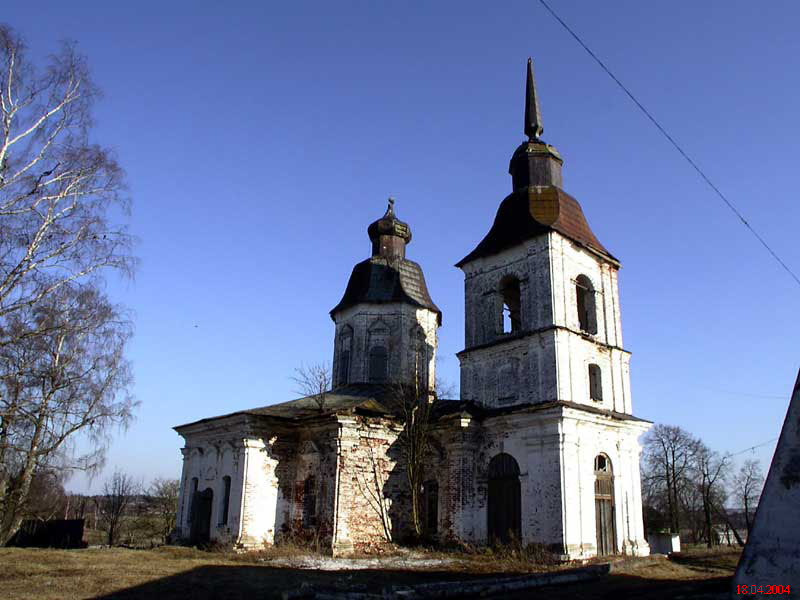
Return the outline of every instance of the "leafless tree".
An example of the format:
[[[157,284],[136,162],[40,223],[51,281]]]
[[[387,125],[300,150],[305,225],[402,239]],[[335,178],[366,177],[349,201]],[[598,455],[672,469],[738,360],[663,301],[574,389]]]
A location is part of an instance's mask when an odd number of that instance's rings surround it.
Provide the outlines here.
[[[729,456],[724,456],[710,449],[703,442],[698,442],[692,458],[690,474],[700,494],[702,502],[704,533],[707,545],[710,549],[714,543],[713,526],[713,517],[721,511],[725,501],[725,494],[724,490],[726,478],[728,477],[731,461]]]
[[[740,469],[732,478],[732,492],[742,508],[748,534],[752,526],[753,507],[757,505],[764,483],[764,475],[758,460],[747,459],[744,462]]]
[[[88,279],[109,267],[130,275],[135,264],[130,252],[132,240],[125,228],[110,222],[108,213],[127,209],[122,171],[109,150],[90,143],[91,109],[98,92],[89,75],[85,58],[77,53],[74,44],[65,44],[41,73],[28,62],[24,43],[9,27],[0,27],[0,318],[31,306],[68,283]],[[0,343],[9,344],[14,338],[3,332]]]
[[[127,392],[131,382],[130,368],[122,353],[131,333],[130,326],[115,306],[111,305],[99,291],[90,287],[64,286],[29,309],[18,311],[8,317],[6,323],[18,340],[16,344],[0,347],[0,363],[4,368],[0,383],[0,541],[10,538],[24,515],[24,508],[36,470],[49,469],[67,473],[74,469],[91,470],[101,466],[110,431],[114,425],[126,425],[130,420],[134,402]],[[75,455],[74,441],[79,434],[86,442],[87,452]],[[35,330],[36,335],[24,336],[26,331]]]
[[[296,393],[313,399],[320,411],[324,410],[326,406],[326,400],[332,384],[332,378],[331,365],[326,362],[309,365],[303,365],[295,369],[295,375],[291,378],[297,386]]]
[[[41,71],[28,60],[24,42],[9,27],[0,25],[0,544],[8,539],[21,518],[36,470],[95,466],[102,457],[102,443],[80,461],[70,460],[70,445],[83,432],[95,443],[105,438],[111,424],[128,422],[133,404],[124,393],[130,375],[121,351],[131,331],[120,310],[112,306],[100,291],[104,274],[113,271],[128,277],[136,264],[131,255],[132,239],[124,227],[113,221],[128,210],[122,170],[109,150],[90,142],[91,110],[98,91],[89,76],[86,61],[71,44],[65,44]]]
[[[140,490],[140,485],[130,476],[116,469],[111,477],[104,485],[103,494],[95,499],[101,523],[107,533],[107,542],[109,546],[115,545],[119,537],[121,528],[121,520],[134,497]]]
[[[165,543],[169,535],[174,529],[176,524],[176,520],[179,491],[179,481],[176,479],[169,479],[155,478],[148,489],[148,494],[155,507],[161,522],[161,533]]]
[[[411,520],[415,536],[418,540],[423,534],[421,498],[422,489],[426,476],[427,461],[430,457],[434,413],[438,397],[451,393],[452,389],[444,384],[437,378],[433,386],[429,387],[423,378],[415,377],[412,384],[397,383],[391,386],[386,398],[389,409],[398,417],[402,425],[402,431],[397,440],[405,470],[406,479],[410,495]]]
[[[676,426],[656,424],[644,438],[643,467],[643,482],[646,495],[662,497],[665,501],[666,508],[669,519],[670,529],[673,533],[680,533],[681,519],[681,499],[687,487],[691,484],[689,475],[693,459],[698,447],[698,440],[688,432]]]

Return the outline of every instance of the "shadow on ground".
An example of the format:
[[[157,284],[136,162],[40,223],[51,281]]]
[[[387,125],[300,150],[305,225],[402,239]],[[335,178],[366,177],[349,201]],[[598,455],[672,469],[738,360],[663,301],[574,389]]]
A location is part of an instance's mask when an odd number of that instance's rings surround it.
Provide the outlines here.
[[[468,574],[452,572],[387,570],[369,569],[341,571],[326,571],[264,566],[202,566],[174,575],[155,580],[115,592],[96,596],[93,600],[128,600],[146,598],[165,600],[209,600],[214,599],[241,600],[282,598],[283,591],[298,590],[305,581],[317,588],[329,590],[346,590],[379,594],[384,587],[394,585],[408,585],[440,581],[451,581],[503,576],[499,574],[484,574],[472,576]]]
[[[529,600],[533,597],[551,600],[629,600],[702,600],[727,600],[730,596],[731,576],[718,577],[706,579],[688,580],[653,579],[630,575],[611,575],[598,581],[538,588],[534,591],[528,591],[495,597],[511,600]]]
[[[453,581],[503,576],[503,574],[472,576],[463,573],[443,572],[420,572],[393,570],[320,571],[259,566],[201,566],[185,572],[96,597],[95,600],[127,600],[144,598],[209,600],[214,599],[239,600],[258,598],[282,598],[283,591],[298,590],[305,581],[316,589],[332,592],[349,591],[379,593],[387,586],[400,586],[439,581]],[[598,580],[580,583],[546,587],[499,596],[510,599],[530,599],[534,593],[538,597],[558,600],[579,598],[588,600],[625,599],[672,600],[676,598],[723,598],[729,593],[731,576],[694,580],[674,580],[622,574],[613,574]]]

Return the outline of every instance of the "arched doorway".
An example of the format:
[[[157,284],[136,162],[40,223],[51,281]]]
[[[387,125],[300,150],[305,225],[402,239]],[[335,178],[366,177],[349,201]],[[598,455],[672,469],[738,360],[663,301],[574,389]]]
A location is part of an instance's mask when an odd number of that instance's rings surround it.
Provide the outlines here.
[[[488,535],[490,544],[498,543],[505,544],[521,540],[521,513],[520,483],[519,479],[520,471],[517,461],[510,454],[502,453],[496,456],[490,461],[488,469],[488,501],[487,505]]]
[[[203,491],[195,493],[195,497],[192,504],[192,518],[191,541],[196,544],[210,542],[211,521],[213,502],[213,491],[210,487]]]
[[[595,496],[597,551],[598,555],[607,555],[616,553],[616,539],[613,472],[610,459],[605,454],[598,454],[595,459],[594,467],[595,475]]]

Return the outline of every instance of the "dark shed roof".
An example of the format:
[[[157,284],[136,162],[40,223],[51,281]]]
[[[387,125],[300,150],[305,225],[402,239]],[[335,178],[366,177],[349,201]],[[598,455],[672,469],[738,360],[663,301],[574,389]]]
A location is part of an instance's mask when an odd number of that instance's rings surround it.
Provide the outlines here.
[[[592,231],[577,200],[556,186],[527,187],[516,191],[504,199],[498,210],[492,228],[474,250],[456,264],[458,268],[473,260],[498,254],[502,251],[554,230],[580,244],[591,248],[618,264],[617,259],[601,244]]]
[[[430,297],[421,267],[415,262],[405,259],[374,256],[354,266],[342,300],[330,311],[332,319],[337,312],[361,303],[389,303],[402,302],[429,309],[437,314],[439,324],[441,324],[441,312]]]

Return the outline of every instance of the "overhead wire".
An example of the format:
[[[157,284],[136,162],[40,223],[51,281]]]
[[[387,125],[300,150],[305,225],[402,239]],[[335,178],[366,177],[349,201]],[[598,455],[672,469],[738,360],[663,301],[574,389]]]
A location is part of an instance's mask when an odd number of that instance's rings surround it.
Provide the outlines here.
[[[735,456],[749,451],[753,451],[757,448],[764,446],[778,440],[778,436],[769,440],[744,449],[734,453],[731,453],[730,456]]]
[[[622,82],[618,79],[610,69],[588,46],[577,34],[549,5],[545,0],[538,0],[544,7],[596,62],[603,70],[633,102],[693,168],[716,194],[779,264],[794,280],[800,287],[800,279],[769,245],[765,240],[750,224],[743,215],[688,154],[644,106]]]

